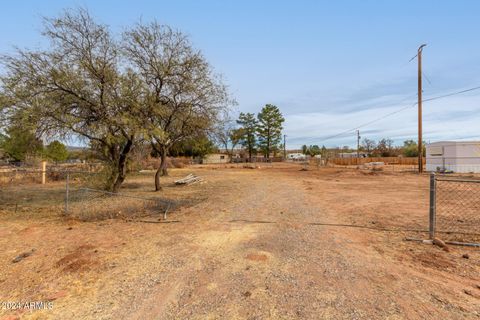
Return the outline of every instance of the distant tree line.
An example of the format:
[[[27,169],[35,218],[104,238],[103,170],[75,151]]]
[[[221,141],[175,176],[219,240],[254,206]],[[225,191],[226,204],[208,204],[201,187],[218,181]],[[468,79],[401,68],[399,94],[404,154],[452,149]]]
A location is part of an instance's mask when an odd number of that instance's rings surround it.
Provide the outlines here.
[[[395,146],[393,140],[386,138],[381,139],[377,142],[368,138],[364,138],[361,143],[360,150],[365,152],[371,156],[376,157],[393,157],[401,155],[407,157],[418,157],[418,144],[413,140],[408,140],[404,141],[403,146]],[[424,141],[423,146],[423,155],[425,155],[425,147],[426,143]]]
[[[405,140],[402,146],[395,145],[393,140],[388,138],[383,138],[377,141],[366,138],[365,137],[361,142],[359,151],[365,153],[371,157],[395,157],[399,156],[410,157],[418,157],[418,145],[416,141],[412,140]],[[317,145],[302,145],[302,153],[313,157],[317,155],[321,155],[324,158],[329,156],[334,157],[339,153],[354,153],[358,150],[346,146],[334,148],[327,148],[323,145],[321,148]],[[426,143],[423,141],[423,156],[425,156],[425,147]]]
[[[327,153],[327,148],[324,146],[323,145],[321,149],[318,145],[314,145],[306,146],[308,145],[303,145],[302,148],[302,153],[309,156],[314,157],[318,155],[321,155],[322,157],[326,157]]]

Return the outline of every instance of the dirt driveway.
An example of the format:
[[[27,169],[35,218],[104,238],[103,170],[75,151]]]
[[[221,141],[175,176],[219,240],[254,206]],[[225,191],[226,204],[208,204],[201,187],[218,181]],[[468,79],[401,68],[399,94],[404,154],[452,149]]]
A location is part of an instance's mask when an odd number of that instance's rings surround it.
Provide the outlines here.
[[[428,185],[427,178],[409,174],[370,174],[353,171],[330,169],[301,171],[299,166],[254,169],[230,168],[191,168],[173,171],[171,179],[192,171],[204,177],[207,183],[184,187],[204,196],[202,200],[171,215],[169,223],[150,223],[111,221],[96,223],[82,223],[51,218],[28,222],[5,215],[0,228],[0,245],[7,250],[0,252],[0,300],[49,300],[55,302],[52,310],[15,312],[0,310],[1,314],[26,318],[79,319],[396,319],[464,319],[480,317],[480,255],[478,250],[456,247],[447,252],[437,247],[403,241],[405,236],[426,237],[415,230],[426,229]],[[16,264],[10,263],[13,256],[32,247],[36,247],[33,255]]]

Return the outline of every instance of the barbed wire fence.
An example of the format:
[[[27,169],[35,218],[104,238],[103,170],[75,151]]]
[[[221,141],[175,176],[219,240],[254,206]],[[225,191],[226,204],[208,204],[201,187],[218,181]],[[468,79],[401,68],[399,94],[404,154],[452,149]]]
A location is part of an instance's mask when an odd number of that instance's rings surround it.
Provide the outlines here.
[[[445,240],[461,242],[471,244],[476,244],[480,242],[480,179],[457,177],[449,177],[442,175],[431,174],[430,179],[430,219],[429,226],[430,238],[440,237]]]

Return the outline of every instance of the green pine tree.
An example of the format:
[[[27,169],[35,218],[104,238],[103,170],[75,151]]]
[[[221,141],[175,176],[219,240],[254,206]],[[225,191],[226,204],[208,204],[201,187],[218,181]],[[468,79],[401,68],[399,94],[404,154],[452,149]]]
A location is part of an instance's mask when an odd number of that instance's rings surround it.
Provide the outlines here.
[[[241,127],[241,131],[238,131],[242,133],[241,143],[243,147],[247,149],[249,156],[249,160],[252,161],[252,154],[256,152],[256,139],[257,121],[255,117],[255,114],[251,113],[240,113],[239,118],[237,122]]]
[[[283,128],[282,125],[285,120],[280,111],[278,107],[267,103],[258,115],[258,123],[257,130],[259,143],[258,144],[260,148],[266,157],[269,158],[270,154],[273,150],[277,149],[281,141],[281,133]]]

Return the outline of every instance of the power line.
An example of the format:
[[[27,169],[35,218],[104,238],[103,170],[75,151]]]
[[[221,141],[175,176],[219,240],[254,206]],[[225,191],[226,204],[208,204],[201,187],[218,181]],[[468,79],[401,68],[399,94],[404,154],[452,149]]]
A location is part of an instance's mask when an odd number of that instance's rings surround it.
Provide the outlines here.
[[[331,139],[359,129],[366,126],[381,120],[405,110],[409,108],[414,107],[417,103],[416,101],[414,104],[403,107],[400,109],[387,114],[383,116],[370,121],[362,124],[356,127],[328,137],[321,139],[324,140],[329,140]]]
[[[366,123],[352,129],[344,131],[340,133],[336,134],[332,136],[327,137],[321,140],[328,140],[342,135],[361,128],[374,122],[378,120],[374,120],[374,121]],[[387,117],[394,114],[404,110],[405,109],[411,107],[410,105],[406,107],[399,110],[395,111],[390,114],[383,116],[386,117]],[[398,102],[398,104],[402,103],[407,100],[411,98],[416,96],[416,94],[412,95],[410,95],[403,99]]]
[[[430,86],[432,85],[432,84],[429,78],[426,74],[426,73],[422,71],[422,73],[425,78]]]
[[[468,89],[455,92],[439,96],[426,99],[425,99],[421,101],[426,102],[436,100],[443,98],[452,96],[468,92],[480,89],[480,86],[476,86],[478,87],[475,87]]]
[[[343,135],[359,129],[366,126],[379,121],[396,114],[401,112],[409,108],[416,106],[419,103],[417,102],[403,107],[390,113],[384,115],[378,118],[376,118],[370,121],[348,130],[343,131],[337,134],[323,138],[322,141],[326,141]],[[423,102],[427,102],[437,100],[448,97],[469,92],[479,90],[480,86],[471,88],[451,93],[430,98],[421,100]],[[402,100],[403,101],[406,99]]]

